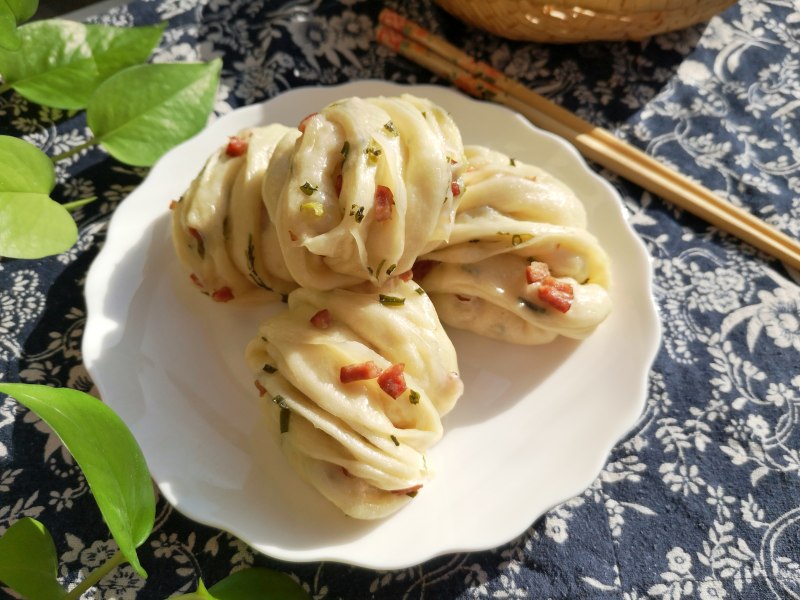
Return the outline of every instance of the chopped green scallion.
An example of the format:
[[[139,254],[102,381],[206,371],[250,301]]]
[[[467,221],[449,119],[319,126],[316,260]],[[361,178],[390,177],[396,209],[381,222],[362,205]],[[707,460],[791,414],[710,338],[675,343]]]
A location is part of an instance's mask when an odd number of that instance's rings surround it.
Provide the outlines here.
[[[394,435],[390,435],[390,438],[395,445],[395,446],[399,446],[400,444],[398,440]]]
[[[354,218],[357,223],[361,223],[364,219],[365,207],[363,206],[358,206],[352,203],[351,208],[349,215],[354,217]]]
[[[388,121],[388,122],[384,124],[383,128],[388,132],[394,136],[398,136],[399,134],[395,126],[391,120]]]
[[[255,266],[255,248],[252,233],[248,237],[248,243],[245,256],[246,258],[248,269],[248,276],[256,285],[268,291],[272,291],[272,288],[268,285],[266,283],[256,271]]]
[[[302,204],[300,208],[302,212],[312,214],[317,217],[321,217],[324,213],[324,205],[320,202],[307,202]]]
[[[518,297],[518,302],[525,307],[536,313],[543,313],[547,311],[544,308],[537,305],[526,299],[522,297]]]
[[[300,185],[300,189],[305,195],[310,196],[316,191],[317,191],[318,187],[316,186],[311,185],[307,180],[301,187]]]
[[[512,246],[516,246],[526,241],[530,240],[533,236],[530,234],[514,234],[512,237]]]
[[[280,424],[280,433],[283,434],[289,432],[289,426],[290,422],[291,412],[288,408],[281,407],[279,420]]]
[[[379,301],[382,305],[387,306],[403,306],[405,302],[405,298],[383,294],[379,294]]]
[[[364,151],[370,164],[375,164],[382,153],[382,150],[373,139],[368,145]]]
[[[410,389],[409,392],[409,399],[410,403],[414,405],[418,404],[420,400],[420,393],[412,389]]]
[[[391,275],[395,270],[397,267],[397,265],[396,264],[392,264],[387,268],[386,273],[387,275]]]

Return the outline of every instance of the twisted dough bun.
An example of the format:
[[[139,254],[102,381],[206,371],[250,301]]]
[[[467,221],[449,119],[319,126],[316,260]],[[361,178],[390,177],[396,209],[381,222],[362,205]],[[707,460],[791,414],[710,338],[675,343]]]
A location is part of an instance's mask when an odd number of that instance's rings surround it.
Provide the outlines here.
[[[424,257],[430,270],[420,281],[430,296],[443,323],[485,336],[521,344],[539,344],[549,342],[558,335],[579,339],[587,336],[607,317],[611,307],[608,291],[610,272],[608,256],[594,237],[586,229],[586,216],[582,204],[566,186],[541,169],[516,161],[501,153],[478,146],[468,146],[465,151],[470,168],[464,175],[465,187],[449,242]]]
[[[303,121],[301,137],[288,136],[280,142],[264,179],[263,193],[271,220],[275,223],[284,260],[293,279],[304,288],[327,289],[346,287],[368,280],[379,286],[391,276],[410,269],[417,257],[449,238],[459,188],[455,182],[464,166],[462,142],[458,128],[444,110],[426,99],[404,95],[399,97],[351,98],[332,103]]]
[[[418,293],[418,285],[395,278],[379,291],[367,284],[356,290],[315,291],[300,287],[288,296],[288,309],[266,321],[245,353],[284,453],[296,471],[349,516],[364,519],[380,518],[392,513],[409,501],[430,476],[425,453],[442,435],[441,415],[451,409],[463,390],[454,349],[426,295]]]
[[[243,131],[219,148],[208,160],[181,199],[172,206],[172,239],[178,257],[190,273],[195,284],[217,301],[227,301],[256,294],[269,297],[287,293],[296,287],[284,265],[277,243],[277,235],[265,209],[261,193],[264,174],[279,140],[298,136],[300,132],[278,124]]]

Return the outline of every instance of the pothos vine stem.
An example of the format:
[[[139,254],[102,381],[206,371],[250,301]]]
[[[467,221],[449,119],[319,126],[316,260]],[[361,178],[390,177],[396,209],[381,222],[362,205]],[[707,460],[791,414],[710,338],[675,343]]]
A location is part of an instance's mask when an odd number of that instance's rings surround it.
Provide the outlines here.
[[[51,159],[53,163],[63,160],[71,156],[80,152],[85,149],[95,145],[99,143],[99,140],[95,138],[91,138],[83,143],[70,149],[70,150],[54,156]]]
[[[105,577],[109,573],[118,566],[126,561],[125,557],[121,552],[117,551],[111,558],[99,567],[88,574],[86,578],[82,581],[65,596],[65,600],[77,600],[87,591]]]

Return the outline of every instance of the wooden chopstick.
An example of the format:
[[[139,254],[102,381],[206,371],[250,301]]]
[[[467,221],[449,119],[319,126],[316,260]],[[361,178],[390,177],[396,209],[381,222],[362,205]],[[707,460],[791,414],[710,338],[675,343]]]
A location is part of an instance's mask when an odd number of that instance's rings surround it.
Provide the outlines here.
[[[534,125],[567,139],[587,158],[684,209],[796,269],[800,269],[800,242],[753,215],[720,198],[711,191],[616,137],[609,131],[591,124],[504,75],[486,63],[475,60],[461,50],[390,9],[383,9],[379,18],[381,24],[376,31],[376,38],[380,43],[449,81],[471,95],[503,104],[527,117]]]

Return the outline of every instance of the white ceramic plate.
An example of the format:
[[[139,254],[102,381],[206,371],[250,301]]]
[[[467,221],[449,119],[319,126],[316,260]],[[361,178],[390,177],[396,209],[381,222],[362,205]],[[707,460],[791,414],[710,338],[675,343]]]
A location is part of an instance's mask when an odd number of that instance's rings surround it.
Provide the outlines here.
[[[652,296],[650,264],[644,246],[626,222],[621,201],[611,186],[589,170],[576,151],[562,140],[533,128],[523,117],[496,105],[475,101],[447,88],[366,81],[334,87],[295,89],[263,104],[239,109],[217,120],[199,135],[166,155],[137,189],[115,210],[105,246],[90,270],[86,286],[88,318],[83,341],[83,358],[105,402],[121,415],[137,439],[163,495],[189,518],[232,532],[259,551],[280,559],[296,561],[334,560],[379,569],[407,567],[443,553],[493,548],[519,535],[550,507],[582,491],[597,476],[612,445],[633,426],[645,403],[647,374],[659,342],[659,328]],[[568,183],[585,203],[591,229],[612,257],[614,310],[608,320],[585,342],[561,340],[543,347],[518,347],[451,330],[467,392],[444,421],[445,436],[429,455],[438,473],[413,502],[390,518],[376,522],[360,522],[344,516],[291,471],[273,440],[263,428],[252,378],[243,362],[243,348],[265,316],[277,308],[214,303],[195,291],[174,256],[169,235],[169,201],[179,197],[211,152],[241,128],[274,122],[292,125],[332,101],[346,96],[395,95],[404,91],[427,97],[450,110],[467,143],[481,143],[547,169]]]

